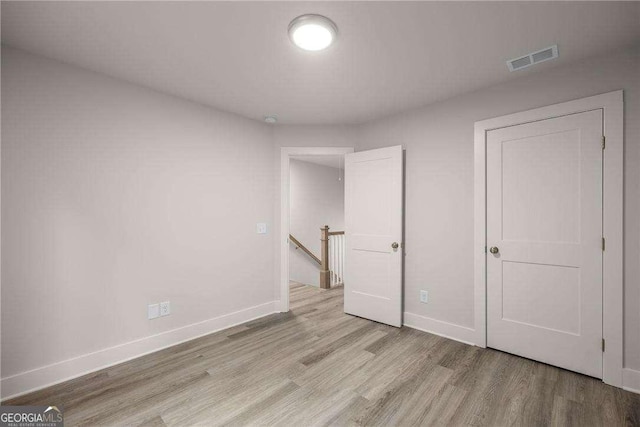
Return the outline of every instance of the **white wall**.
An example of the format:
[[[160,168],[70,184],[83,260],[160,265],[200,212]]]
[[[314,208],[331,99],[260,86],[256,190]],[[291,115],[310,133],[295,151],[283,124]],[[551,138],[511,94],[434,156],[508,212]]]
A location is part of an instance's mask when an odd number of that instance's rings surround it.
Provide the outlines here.
[[[625,367],[640,370],[640,53],[636,50],[620,53],[538,73],[528,73],[519,79],[361,126],[356,150],[402,144],[406,150],[406,224],[405,311],[426,317],[425,324],[433,320],[451,323],[437,326],[455,330],[457,326],[473,328],[473,129],[475,121],[621,89],[625,91],[625,336]],[[419,289],[429,290],[429,304],[420,304]]]
[[[267,125],[39,57],[3,47],[2,58],[2,366],[4,396],[38,385],[36,376],[54,381],[61,375],[74,375],[73,369],[95,369],[79,359],[52,375],[40,371],[26,379],[18,374],[128,343],[138,346],[147,338],[172,331],[162,345],[170,344],[174,337],[189,337],[183,328],[195,324],[202,334],[207,331],[203,321],[258,306],[262,308],[246,311],[248,316],[273,312],[273,200],[274,196],[272,131]],[[146,317],[147,303],[171,300],[172,315],[149,321]],[[269,235],[256,235],[256,222],[269,223]],[[242,314],[225,319],[244,320]],[[153,349],[143,345],[136,352]],[[99,363],[110,363],[108,356]]]
[[[340,169],[294,159],[290,160],[290,232],[296,238],[319,258],[321,258],[320,228],[326,224],[335,231],[344,230],[344,180],[337,179],[344,174]],[[319,265],[300,249],[296,249],[294,244],[290,244],[290,280],[319,287]]]

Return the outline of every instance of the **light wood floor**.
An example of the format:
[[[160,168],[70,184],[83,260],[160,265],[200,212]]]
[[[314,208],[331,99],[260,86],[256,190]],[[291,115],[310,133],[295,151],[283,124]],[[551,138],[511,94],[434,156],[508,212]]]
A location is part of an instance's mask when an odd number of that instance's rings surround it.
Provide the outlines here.
[[[344,314],[342,288],[327,290],[293,284],[291,291],[291,313],[274,315],[199,339],[13,400],[7,404],[55,404],[64,406],[66,425],[272,425],[295,426],[320,425],[544,425],[609,426],[640,424],[640,396],[605,385],[598,380],[493,350],[478,348],[407,328],[397,329]]]

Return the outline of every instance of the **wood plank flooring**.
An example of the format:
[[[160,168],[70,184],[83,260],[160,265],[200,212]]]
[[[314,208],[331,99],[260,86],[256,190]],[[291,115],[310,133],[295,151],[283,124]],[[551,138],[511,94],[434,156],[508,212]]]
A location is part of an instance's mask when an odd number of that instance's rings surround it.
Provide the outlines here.
[[[640,425],[640,396],[604,384],[598,380],[490,349],[481,349],[404,327],[399,329],[343,314],[343,288],[326,290],[295,284],[291,288],[291,312],[269,316],[15,399],[4,404],[40,404],[64,406],[66,425],[140,425],[151,426],[224,425],[233,426],[256,425],[305,426],[328,425],[448,425],[599,426]]]

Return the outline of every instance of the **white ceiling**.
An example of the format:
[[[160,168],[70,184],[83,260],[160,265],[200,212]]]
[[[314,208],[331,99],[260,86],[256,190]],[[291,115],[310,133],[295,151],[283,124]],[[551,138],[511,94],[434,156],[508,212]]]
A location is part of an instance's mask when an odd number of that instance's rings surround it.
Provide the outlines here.
[[[640,2],[512,2],[218,2],[2,2],[2,43],[73,64],[256,119],[266,114],[277,114],[281,123],[357,123],[374,119],[565,63],[640,43]],[[303,52],[290,43],[286,30],[290,19],[304,13],[319,13],[329,17],[340,27],[337,43],[323,52]],[[514,73],[508,71],[504,61],[558,43],[561,58]]]

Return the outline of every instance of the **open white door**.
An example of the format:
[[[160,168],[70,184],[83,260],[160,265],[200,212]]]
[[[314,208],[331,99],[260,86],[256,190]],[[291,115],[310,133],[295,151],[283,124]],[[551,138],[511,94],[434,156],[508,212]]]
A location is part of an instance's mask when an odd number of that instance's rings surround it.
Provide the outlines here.
[[[401,146],[385,148],[353,153],[345,155],[345,225],[346,247],[344,284],[344,309],[346,313],[398,327],[402,325],[402,253],[403,183],[403,155]]]

